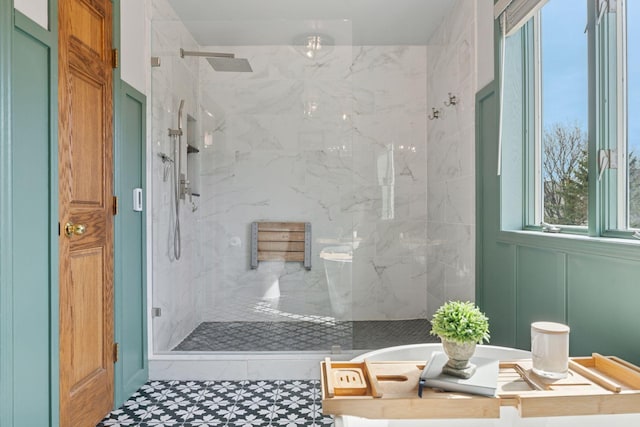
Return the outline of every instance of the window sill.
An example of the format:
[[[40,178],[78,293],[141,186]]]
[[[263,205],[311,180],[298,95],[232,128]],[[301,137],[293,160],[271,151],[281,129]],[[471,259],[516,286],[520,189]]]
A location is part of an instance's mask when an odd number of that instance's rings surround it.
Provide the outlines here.
[[[538,231],[518,230],[503,230],[498,233],[497,241],[503,243],[524,246],[549,249],[561,252],[581,253],[600,256],[604,256],[636,260],[640,259],[640,240],[623,239],[602,237],[593,237],[577,234],[547,233]]]

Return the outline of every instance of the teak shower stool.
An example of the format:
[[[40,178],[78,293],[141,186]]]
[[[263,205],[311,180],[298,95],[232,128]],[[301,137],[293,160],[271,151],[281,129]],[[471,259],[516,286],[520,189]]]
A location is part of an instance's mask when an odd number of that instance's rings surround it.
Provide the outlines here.
[[[251,227],[251,268],[256,269],[260,261],[269,261],[302,262],[306,270],[311,270],[311,223],[307,222],[252,222]]]

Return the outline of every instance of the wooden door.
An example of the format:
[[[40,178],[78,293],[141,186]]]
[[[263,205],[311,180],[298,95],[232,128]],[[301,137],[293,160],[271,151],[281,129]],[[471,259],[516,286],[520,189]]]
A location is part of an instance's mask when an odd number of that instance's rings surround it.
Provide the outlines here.
[[[60,427],[93,427],[112,409],[114,384],[113,365],[113,288],[112,115],[112,0],[59,0],[59,149],[60,281]]]

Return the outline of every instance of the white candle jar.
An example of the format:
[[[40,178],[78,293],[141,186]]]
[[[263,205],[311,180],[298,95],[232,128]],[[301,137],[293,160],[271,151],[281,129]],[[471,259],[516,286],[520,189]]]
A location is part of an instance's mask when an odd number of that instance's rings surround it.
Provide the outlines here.
[[[535,322],[531,324],[531,348],[533,367],[533,371],[537,374],[544,377],[555,379],[565,378],[568,373],[569,347],[569,335],[570,329],[567,325],[550,322]]]

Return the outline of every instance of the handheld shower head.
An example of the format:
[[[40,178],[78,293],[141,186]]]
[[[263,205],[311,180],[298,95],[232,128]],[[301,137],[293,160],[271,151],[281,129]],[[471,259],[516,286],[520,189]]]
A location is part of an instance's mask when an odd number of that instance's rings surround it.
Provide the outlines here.
[[[178,129],[181,133],[182,129],[182,114],[185,101],[183,98],[180,102],[178,114]]]

